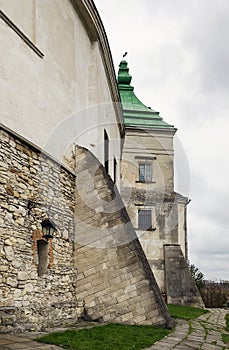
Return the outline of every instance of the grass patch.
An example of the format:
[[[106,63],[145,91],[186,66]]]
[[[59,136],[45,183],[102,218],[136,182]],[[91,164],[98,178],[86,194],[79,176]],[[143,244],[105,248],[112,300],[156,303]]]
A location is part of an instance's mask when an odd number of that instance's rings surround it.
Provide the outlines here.
[[[200,323],[203,328],[205,333],[204,340],[205,342],[206,340],[209,332],[209,328],[206,326],[207,322],[200,322]]]
[[[227,334],[222,334],[222,338],[224,343],[228,345],[229,345],[229,335]]]
[[[228,333],[229,331],[229,314],[226,314],[225,318],[226,322],[226,325],[225,329]]]
[[[222,334],[222,339],[225,344],[229,345],[229,334]],[[226,324],[225,331],[229,332],[229,314],[226,314],[225,318],[226,322]]]
[[[194,332],[195,329],[193,327],[191,322],[189,322],[189,329],[188,333],[189,335],[193,332]]]
[[[171,316],[174,318],[178,318],[187,320],[191,320],[197,318],[202,315],[206,313],[208,313],[208,311],[203,309],[187,306],[185,306],[169,304],[170,305],[167,305]]]
[[[152,326],[130,325],[112,324],[108,324],[103,326],[98,326],[91,328],[87,328],[75,330],[68,330],[61,332],[54,332],[38,338],[36,340],[41,342],[63,346],[65,349],[78,350],[121,350],[140,350],[150,346],[170,333],[170,331],[163,328]]]

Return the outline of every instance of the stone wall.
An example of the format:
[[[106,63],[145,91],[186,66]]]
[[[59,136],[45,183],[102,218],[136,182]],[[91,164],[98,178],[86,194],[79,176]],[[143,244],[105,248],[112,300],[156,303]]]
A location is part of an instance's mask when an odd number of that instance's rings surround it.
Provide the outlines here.
[[[121,185],[124,187],[132,185],[139,190],[153,191],[160,194],[174,191],[174,156],[173,141],[174,131],[164,130],[166,131],[150,130],[146,130],[143,125],[142,128],[127,128],[125,137],[122,161],[122,181]],[[139,162],[147,162],[148,157],[148,162],[152,164],[152,182],[146,183],[139,181]]]
[[[188,305],[198,307],[204,307],[204,304],[197,287],[193,279],[188,267],[187,262],[184,258],[180,245],[171,245],[167,244],[169,245],[164,245],[165,265],[166,285],[167,301],[171,304]]]
[[[58,325],[71,323],[77,319],[75,286],[76,280],[76,271],[74,267],[72,238],[74,233],[73,215],[74,205],[74,176],[53,160],[4,130],[1,130],[0,163],[0,191],[1,195],[0,212],[0,252],[1,260],[0,269],[1,273],[0,282],[0,331],[36,330]],[[54,238],[47,241],[41,235],[41,221],[48,216],[55,222],[57,229]],[[39,242],[43,243],[48,250],[46,273],[40,276],[38,274],[39,265],[37,248]]]
[[[174,192],[170,193],[155,193],[154,191],[142,190],[132,187],[131,192],[129,188],[122,188],[121,193],[127,207],[128,213],[135,228],[139,239],[145,253],[149,262],[157,282],[161,291],[165,292],[165,278],[164,255],[163,244],[176,244],[178,241],[178,219],[176,194]],[[144,231],[138,228],[138,210],[147,209],[152,211],[152,228]]]
[[[100,318],[106,321],[145,324],[171,325],[172,322],[144,253],[134,231],[117,189],[99,161],[89,152],[78,146],[76,157],[76,176],[69,170],[5,128],[1,132],[0,184],[1,188],[0,227],[0,254],[1,258],[0,299],[0,332],[41,330],[55,326],[75,324],[79,316],[84,317],[86,311],[90,319]],[[47,217],[54,221],[57,228],[53,238],[47,239],[42,236],[41,223]],[[44,267],[43,255],[46,259]]]
[[[143,324],[150,324],[167,325],[171,324],[171,320],[152,272],[142,248],[138,240],[120,196],[104,169],[93,155],[83,148],[78,148],[76,155],[76,210],[75,214],[76,230],[75,264],[78,272],[77,287],[77,295],[80,301],[84,301],[87,313],[92,319],[103,318],[104,321]]]
[[[178,218],[176,198],[174,191],[174,160],[173,137],[176,130],[160,130],[144,129],[144,125],[141,127],[133,129],[127,127],[123,151],[122,168],[121,193],[122,197],[141,244],[152,269],[157,282],[161,291],[164,292],[165,288],[164,253],[163,245],[169,243],[178,243]],[[151,221],[152,228],[145,230],[141,230],[138,226],[138,210],[149,210],[151,213],[152,223]],[[151,181],[147,182],[139,181],[139,163],[147,163],[151,165]]]
[[[166,288],[165,261],[163,245],[167,244],[180,244],[185,257],[187,258],[186,207],[188,203],[188,199],[179,194],[174,191],[174,157],[173,138],[175,133],[175,129],[145,129],[143,124],[141,128],[127,128],[124,145],[122,164],[121,194],[139,239],[153,272],[161,292],[165,293]],[[151,228],[142,231],[138,226],[138,216],[140,210],[149,210],[151,214]],[[139,181],[139,163],[146,163],[151,164],[151,173],[152,181],[147,182]]]

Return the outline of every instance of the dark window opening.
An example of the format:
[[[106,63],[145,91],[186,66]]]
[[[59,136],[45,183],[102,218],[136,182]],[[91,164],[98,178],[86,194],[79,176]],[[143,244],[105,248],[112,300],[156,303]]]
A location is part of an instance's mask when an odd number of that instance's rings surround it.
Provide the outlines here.
[[[151,210],[138,210],[138,228],[142,230],[148,230],[152,228],[152,215]]]
[[[114,183],[116,183],[117,171],[117,162],[115,157],[114,159]]]
[[[38,260],[38,276],[41,276],[47,273],[48,262],[49,258],[48,259],[49,251],[49,244],[47,241],[43,240],[37,240],[37,244]]]
[[[104,164],[106,172],[109,173],[109,140],[108,135],[105,129],[104,131]]]
[[[139,181],[144,182],[151,182],[152,180],[152,164],[144,163],[139,163]]]

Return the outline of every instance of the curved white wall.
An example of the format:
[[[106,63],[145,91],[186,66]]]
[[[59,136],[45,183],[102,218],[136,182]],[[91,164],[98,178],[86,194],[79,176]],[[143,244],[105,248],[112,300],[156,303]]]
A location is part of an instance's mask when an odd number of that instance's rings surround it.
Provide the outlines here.
[[[0,19],[1,41],[1,50],[0,55],[2,80],[1,84],[0,119],[1,123],[50,153],[61,161],[63,151],[74,142],[91,150],[103,164],[103,132],[105,127],[110,139],[115,139],[110,148],[110,157],[112,161],[114,157],[119,161],[121,151],[120,132],[118,127],[115,109],[113,105],[103,59],[98,42],[91,42],[85,27],[73,6],[70,0],[20,0],[20,7],[17,0],[0,0],[0,8],[9,18],[31,41],[45,56],[41,59],[4,21]]]

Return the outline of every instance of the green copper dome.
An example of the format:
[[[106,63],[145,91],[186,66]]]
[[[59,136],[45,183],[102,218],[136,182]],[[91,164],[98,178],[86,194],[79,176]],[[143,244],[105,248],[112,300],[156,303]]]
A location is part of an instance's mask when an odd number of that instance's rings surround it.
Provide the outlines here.
[[[165,129],[175,130],[174,126],[164,122],[162,118],[159,113],[144,105],[136,96],[134,92],[134,88],[130,85],[132,77],[129,73],[128,65],[126,61],[122,60],[119,65],[118,80],[118,87],[120,94],[123,109],[124,121],[126,127],[152,128]]]

